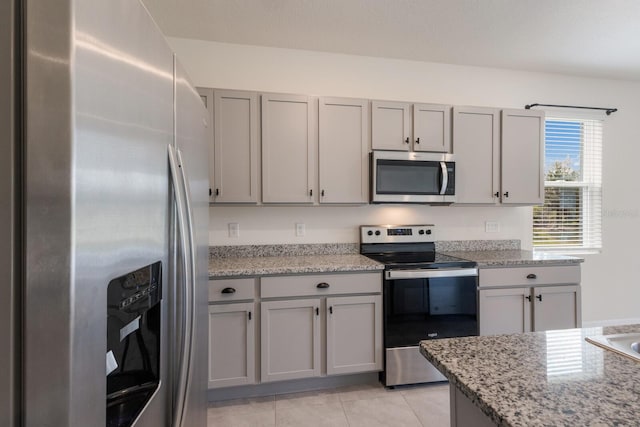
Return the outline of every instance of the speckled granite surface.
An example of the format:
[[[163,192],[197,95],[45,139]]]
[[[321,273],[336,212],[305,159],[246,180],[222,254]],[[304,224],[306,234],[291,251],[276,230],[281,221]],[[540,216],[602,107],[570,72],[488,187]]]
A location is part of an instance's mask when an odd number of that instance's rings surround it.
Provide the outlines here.
[[[466,251],[491,251],[498,250],[496,251],[509,250],[518,250],[521,248],[521,244],[520,240],[515,239],[511,240],[470,240],[448,241],[439,241],[435,243],[436,251],[441,252]]]
[[[297,256],[316,255],[359,254],[359,244],[355,243],[337,243],[335,244],[287,244],[263,245],[216,246],[210,247],[209,258],[257,257]]]
[[[209,261],[209,277],[214,278],[240,276],[254,276],[280,274],[292,274],[359,271],[380,271],[385,267],[379,263],[359,254],[339,254],[334,255],[287,256],[267,257],[254,257],[214,258]]]
[[[623,426],[640,425],[640,363],[591,344],[583,340],[587,336],[633,332],[640,332],[640,325],[578,329],[521,334],[474,337],[421,341],[420,352],[437,368],[466,396],[499,426]]]
[[[481,250],[477,251],[452,251],[442,252],[448,255],[476,262],[479,267],[491,267],[544,264],[574,264],[583,262],[584,258],[569,256],[565,256],[552,253],[544,253],[521,250]]]

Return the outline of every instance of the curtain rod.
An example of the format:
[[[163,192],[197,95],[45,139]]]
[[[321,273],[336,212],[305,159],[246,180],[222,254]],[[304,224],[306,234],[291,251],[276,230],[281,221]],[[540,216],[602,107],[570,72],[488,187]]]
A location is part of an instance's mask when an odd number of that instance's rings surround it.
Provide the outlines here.
[[[532,103],[534,104],[525,105],[525,109],[530,109],[536,106],[548,107],[565,108],[582,109],[601,110],[605,111],[607,115],[618,111],[618,108],[610,108],[592,107],[576,106],[564,105],[542,104],[536,103]]]

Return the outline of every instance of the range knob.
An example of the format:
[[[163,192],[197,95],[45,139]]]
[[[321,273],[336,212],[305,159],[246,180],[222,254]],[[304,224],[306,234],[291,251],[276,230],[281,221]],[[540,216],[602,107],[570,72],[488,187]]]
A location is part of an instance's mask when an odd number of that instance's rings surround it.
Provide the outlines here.
[[[432,230],[431,229],[427,229],[426,232],[427,236],[428,235],[432,234]]]
[[[375,233],[376,236],[378,236],[382,233],[378,230],[376,230]]]
[[[367,235],[372,236],[373,235],[373,231],[369,230],[367,233]]]

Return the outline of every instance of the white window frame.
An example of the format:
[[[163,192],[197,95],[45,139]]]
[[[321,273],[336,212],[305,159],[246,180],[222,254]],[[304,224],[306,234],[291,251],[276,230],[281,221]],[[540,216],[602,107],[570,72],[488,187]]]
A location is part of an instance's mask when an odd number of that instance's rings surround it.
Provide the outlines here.
[[[533,218],[532,231],[533,235],[532,242],[534,251],[557,252],[568,254],[583,254],[600,253],[602,249],[602,149],[604,137],[604,121],[601,115],[573,113],[553,111],[546,113],[546,120],[565,121],[579,121],[587,125],[594,121],[600,121],[600,140],[582,139],[582,156],[581,160],[583,176],[581,181],[544,181],[545,188],[550,187],[581,188],[581,210],[580,214],[582,227],[582,245],[552,245],[536,244],[535,237],[535,215],[531,214]]]

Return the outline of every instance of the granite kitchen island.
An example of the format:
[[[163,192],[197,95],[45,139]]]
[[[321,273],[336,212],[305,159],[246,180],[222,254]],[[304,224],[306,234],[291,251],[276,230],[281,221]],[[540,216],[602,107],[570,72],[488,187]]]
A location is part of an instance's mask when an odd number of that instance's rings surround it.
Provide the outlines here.
[[[615,426],[640,425],[640,362],[598,347],[584,340],[588,336],[640,332],[640,325],[574,329],[530,333],[421,341],[420,352],[450,381],[452,426]]]

